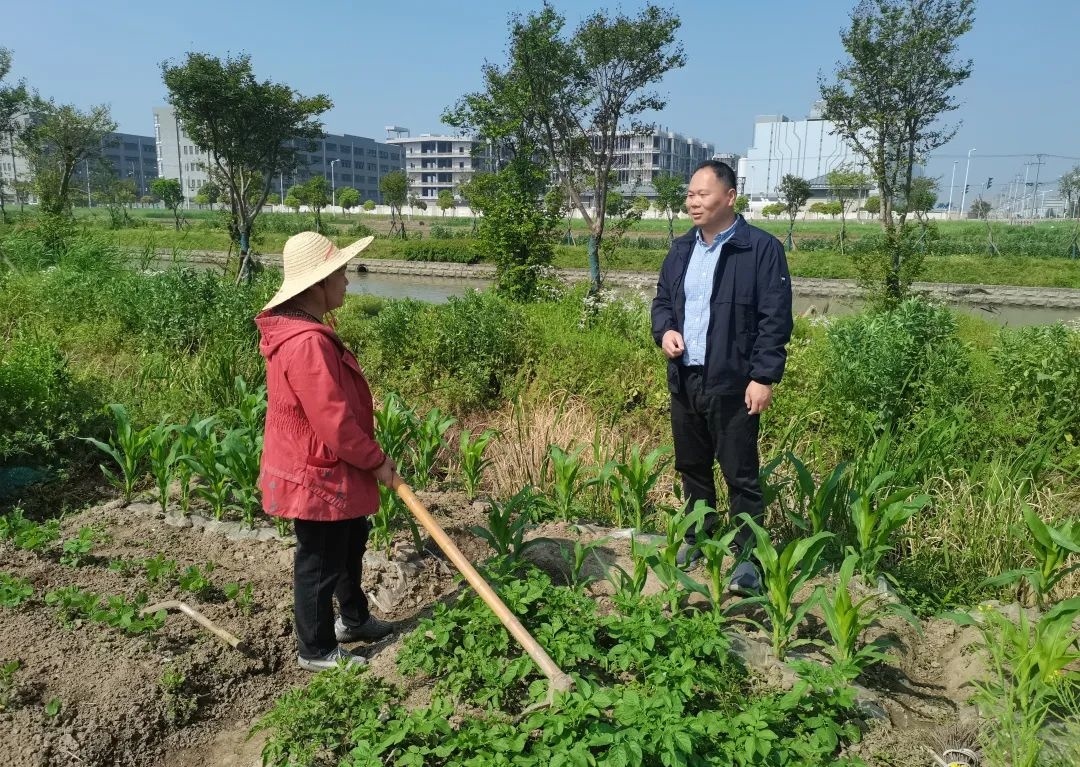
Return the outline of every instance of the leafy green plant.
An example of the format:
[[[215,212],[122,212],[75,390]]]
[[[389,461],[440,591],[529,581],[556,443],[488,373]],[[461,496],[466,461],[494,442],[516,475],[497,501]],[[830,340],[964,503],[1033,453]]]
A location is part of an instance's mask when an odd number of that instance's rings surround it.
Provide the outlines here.
[[[846,499],[846,489],[844,481],[847,468],[846,462],[839,464],[817,484],[807,466],[792,453],[788,453],[788,459],[795,470],[796,508],[789,513],[789,517],[794,525],[804,532],[812,535],[829,529],[829,523],[833,513],[842,510]]]
[[[135,487],[142,475],[142,465],[149,447],[149,436],[154,427],[146,427],[140,430],[134,428],[124,405],[114,403],[107,406],[113,416],[115,424],[115,437],[107,444],[90,437],[82,438],[107,454],[115,461],[120,470],[119,476],[101,464],[101,469],[108,481],[121,491],[125,501],[130,502],[133,496]]]
[[[147,579],[152,586],[159,586],[168,587],[177,569],[177,563],[173,560],[166,558],[164,554],[158,554],[153,557],[147,558],[143,563],[143,568],[146,574]]]
[[[795,605],[794,599],[799,590],[819,571],[821,554],[833,533],[821,532],[807,538],[792,540],[780,551],[772,544],[769,534],[747,514],[739,514],[740,520],[753,531],[756,543],[752,551],[761,568],[764,594],[743,601],[747,603],[760,603],[769,620],[773,649],[779,660],[784,660],[789,649],[808,643],[808,639],[795,639],[795,632],[809,610],[820,597],[821,588],[815,589],[814,594],[800,605]]]
[[[186,424],[177,427],[176,440],[178,454],[174,469],[179,488],[179,497],[182,513],[187,514],[190,509],[191,485],[195,472],[191,461],[183,458],[195,454],[197,446],[211,440],[211,434],[219,421],[216,417],[202,418],[193,414]]]
[[[0,662],[0,713],[9,709],[15,697],[17,690],[15,679],[15,674],[21,666],[21,662],[18,659],[4,662]]]
[[[163,514],[167,512],[169,486],[173,478],[180,456],[181,443],[177,436],[179,426],[162,421],[150,430],[147,436],[147,452],[150,463],[150,470],[157,488],[159,504]]]
[[[62,701],[56,697],[52,697],[46,704],[44,708],[45,716],[50,719],[56,719],[62,711]]]
[[[856,555],[850,554],[845,559],[839,571],[837,583],[833,590],[825,592],[819,602],[830,639],[830,643],[820,643],[833,661],[835,667],[847,678],[854,679],[871,663],[884,661],[889,657],[886,650],[893,643],[883,636],[867,644],[860,644],[860,639],[865,631],[872,626],[884,615],[890,613],[899,614],[906,618],[914,625],[918,625],[913,615],[901,605],[893,603],[883,604],[879,595],[871,594],[855,602],[850,596],[850,586],[858,559]]]
[[[208,562],[201,568],[197,565],[192,565],[186,568],[180,573],[178,580],[181,590],[188,592],[202,599],[207,598],[214,591],[214,586],[210,576],[215,568],[214,562]]]
[[[474,526],[470,527],[471,532],[488,543],[497,558],[504,559],[508,566],[512,566],[519,561],[526,550],[535,544],[537,540],[525,541],[524,537],[533,518],[534,509],[538,501],[536,493],[532,487],[526,486],[504,502],[492,500],[488,505],[488,527]]]
[[[848,549],[859,556],[859,570],[868,583],[874,583],[883,557],[892,551],[894,546],[893,535],[929,502],[929,495],[914,496],[915,488],[902,488],[894,490],[883,498],[877,498],[896,473],[883,472],[872,479],[868,486],[855,490],[849,508],[850,519],[853,530],[853,540]]]
[[[479,488],[484,469],[490,464],[490,459],[485,457],[486,449],[494,439],[498,436],[498,432],[492,429],[486,429],[481,433],[473,437],[469,430],[465,429],[461,433],[459,443],[459,451],[462,486],[469,501],[475,499]]]
[[[64,626],[70,627],[77,621],[89,619],[97,607],[100,596],[93,592],[84,591],[75,586],[58,588],[45,594],[45,604],[57,609],[58,618]]]
[[[615,469],[623,483],[623,489],[620,493],[620,503],[628,519],[636,530],[643,530],[645,516],[650,507],[647,496],[662,475],[670,461],[670,448],[657,448],[642,456],[640,445],[633,445],[624,460],[617,463]]]
[[[194,493],[209,503],[215,519],[222,520],[234,485],[233,477],[224,462],[224,457],[229,450],[238,450],[235,442],[226,448],[215,431],[207,433],[206,438],[196,444],[192,453],[183,456],[181,460],[187,463],[195,474],[199,475],[200,483],[194,488]]]
[[[584,447],[580,446],[572,451],[565,450],[554,444],[550,444],[545,459],[541,474],[546,475],[550,469],[552,498],[549,503],[557,519],[569,520],[574,517],[575,500],[578,493],[586,483],[581,475],[583,466],[581,458]]]
[[[390,392],[385,398],[381,408],[375,411],[376,433],[377,442],[388,456],[401,467],[408,452],[408,447],[412,438],[416,422],[415,414],[404,403],[398,393]]]
[[[220,462],[224,466],[231,481],[228,490],[231,500],[228,506],[240,512],[242,520],[250,528],[254,528],[255,515],[261,504],[258,486],[262,449],[262,434],[253,432],[246,428],[232,429],[225,436],[220,445]]]
[[[40,552],[60,537],[59,520],[49,520],[41,525],[26,518],[21,507],[17,507],[5,515],[0,515],[0,539],[7,539],[12,541],[16,548],[22,550]]]
[[[1080,656],[1076,649],[1080,636],[1072,624],[1080,614],[1080,596],[1061,602],[1033,623],[1021,612],[1017,624],[991,607],[985,607],[974,613],[953,613],[948,616],[961,625],[976,627],[982,636],[990,667],[988,680],[975,683],[978,689],[974,699],[982,715],[996,724],[986,734],[984,750],[995,762],[1023,767],[1034,767],[1039,764],[1045,745],[1039,734],[1060,699],[1062,689],[1080,684],[1080,673],[1073,666]]]
[[[225,584],[223,588],[223,592],[226,598],[236,604],[242,614],[246,616],[250,616],[254,605],[253,592],[253,588],[251,583],[242,584],[234,582]]]
[[[29,581],[0,571],[0,605],[7,608],[17,608],[33,596],[33,588]]]
[[[60,563],[70,567],[77,567],[81,565],[91,552],[97,540],[98,533],[93,527],[85,526],[79,529],[77,537],[65,540],[62,545],[63,554],[60,558]]]
[[[1080,554],[1080,521],[1072,519],[1056,527],[1048,525],[1028,506],[1024,505],[1023,517],[1030,536],[1027,540],[1037,566],[1009,571],[984,581],[984,585],[999,586],[1014,583],[1022,579],[1028,582],[1036,596],[1039,607],[1045,609],[1048,597],[1054,588],[1070,574],[1080,568],[1080,560],[1069,565],[1071,555]]]
[[[432,408],[424,418],[416,422],[413,429],[414,443],[411,450],[414,478],[418,487],[426,487],[439,453],[446,445],[445,434],[456,422],[455,418],[444,414],[437,408]]]
[[[164,699],[166,719],[174,725],[182,725],[190,721],[197,710],[198,700],[196,696],[186,692],[187,678],[185,674],[173,664],[169,664],[164,669],[158,683]]]
[[[140,594],[132,602],[121,596],[108,596],[103,604],[99,603],[92,609],[89,617],[96,621],[121,630],[128,634],[135,636],[154,633],[164,626],[166,612],[162,610],[143,616],[139,614],[146,603],[146,597]]]

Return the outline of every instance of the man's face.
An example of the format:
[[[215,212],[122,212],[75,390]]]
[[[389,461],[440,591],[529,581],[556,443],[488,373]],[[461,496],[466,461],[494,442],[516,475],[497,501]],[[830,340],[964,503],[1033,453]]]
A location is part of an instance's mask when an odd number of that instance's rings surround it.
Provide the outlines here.
[[[721,224],[729,224],[734,216],[735,190],[722,182],[711,168],[702,168],[692,175],[686,196],[686,207],[695,225],[709,230]]]

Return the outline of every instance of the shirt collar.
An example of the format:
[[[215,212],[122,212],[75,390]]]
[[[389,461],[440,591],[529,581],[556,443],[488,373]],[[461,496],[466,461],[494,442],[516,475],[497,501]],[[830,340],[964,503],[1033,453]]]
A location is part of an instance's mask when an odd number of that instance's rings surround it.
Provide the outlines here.
[[[710,247],[714,246],[718,243],[724,242],[732,236],[738,224],[739,219],[736,215],[735,221],[728,228],[717,234],[712,243],[706,243],[703,237],[700,227],[696,231],[696,241],[701,244]]]

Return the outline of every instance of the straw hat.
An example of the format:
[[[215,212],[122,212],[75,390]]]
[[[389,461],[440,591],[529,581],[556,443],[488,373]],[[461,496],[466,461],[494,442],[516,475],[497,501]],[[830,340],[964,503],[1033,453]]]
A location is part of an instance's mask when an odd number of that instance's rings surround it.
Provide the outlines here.
[[[283,251],[284,280],[280,288],[262,310],[266,311],[298,295],[308,288],[329,276],[370,245],[374,237],[368,236],[342,249],[338,249],[329,238],[315,232],[305,231],[288,238]]]

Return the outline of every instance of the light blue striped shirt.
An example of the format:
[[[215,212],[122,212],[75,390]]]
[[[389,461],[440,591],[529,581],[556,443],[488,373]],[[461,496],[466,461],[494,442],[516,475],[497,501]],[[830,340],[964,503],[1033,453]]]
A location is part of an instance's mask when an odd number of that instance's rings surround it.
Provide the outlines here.
[[[704,365],[705,360],[707,335],[710,318],[710,303],[713,287],[713,281],[722,247],[733,235],[738,222],[738,217],[734,223],[715,237],[711,245],[706,244],[699,229],[696,235],[695,245],[688,264],[683,286],[685,297],[683,335],[685,350],[682,360],[684,365]]]

